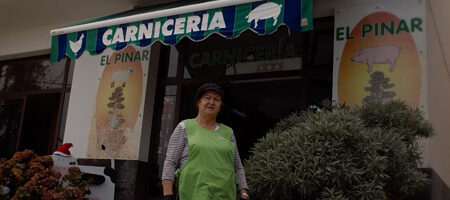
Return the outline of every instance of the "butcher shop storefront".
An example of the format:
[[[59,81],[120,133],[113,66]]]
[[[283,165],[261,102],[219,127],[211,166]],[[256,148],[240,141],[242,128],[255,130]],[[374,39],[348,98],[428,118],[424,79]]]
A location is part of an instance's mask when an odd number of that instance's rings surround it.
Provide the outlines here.
[[[73,143],[72,153],[81,163],[93,165],[109,165],[109,159],[114,157],[117,176],[115,199],[138,199],[159,198],[161,194],[161,174],[166,150],[171,133],[180,120],[196,116],[193,96],[197,87],[206,82],[216,82],[224,88],[226,106],[219,116],[219,121],[232,127],[236,136],[242,160],[247,159],[252,145],[281,119],[296,111],[300,111],[331,96],[332,86],[333,18],[323,18],[312,21],[312,0],[296,0],[232,1],[211,1],[187,5],[175,5],[163,8],[139,9],[51,31],[52,36],[51,61],[57,62],[66,57],[71,58],[74,65],[72,86],[63,141]]]

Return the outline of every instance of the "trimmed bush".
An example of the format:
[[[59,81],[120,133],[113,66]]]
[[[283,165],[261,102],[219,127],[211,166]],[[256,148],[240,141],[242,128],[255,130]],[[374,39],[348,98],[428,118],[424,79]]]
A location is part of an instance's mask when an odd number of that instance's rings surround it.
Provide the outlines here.
[[[280,122],[262,138],[255,145],[251,150],[253,154],[245,163],[247,177],[252,199],[276,200],[327,199],[339,200],[386,199],[404,199],[424,189],[431,182],[417,167],[421,159],[418,144],[419,137],[429,137],[434,133],[431,125],[423,118],[423,114],[418,110],[412,109],[401,101],[391,101],[386,103],[368,102],[359,107],[335,106],[328,105],[319,112],[310,110],[300,113],[295,113]]]

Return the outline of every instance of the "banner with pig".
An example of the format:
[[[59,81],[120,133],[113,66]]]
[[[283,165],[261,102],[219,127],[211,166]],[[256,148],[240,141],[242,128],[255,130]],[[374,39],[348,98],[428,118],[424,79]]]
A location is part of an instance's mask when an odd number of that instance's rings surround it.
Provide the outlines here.
[[[52,37],[52,43],[50,61],[55,62],[60,60],[66,56],[72,59],[78,58],[86,51],[93,55],[103,52],[106,48],[111,48],[117,51],[123,49],[129,44],[135,44],[141,47],[146,47],[158,41],[168,45],[175,45],[183,38],[188,38],[194,41],[201,41],[213,34],[218,34],[228,39],[236,38],[246,30],[250,30],[260,35],[265,35],[273,33],[283,25],[294,31],[307,31],[313,29],[313,0],[254,0],[250,1],[209,2],[169,9],[174,12],[173,16],[144,10],[140,13],[129,16],[129,12],[106,17],[93,20],[87,24],[80,24],[51,31]],[[210,9],[204,10],[206,3]],[[232,4],[221,8],[220,5],[226,5]],[[182,10],[188,13],[179,12]]]
[[[400,99],[413,107],[424,107],[426,103],[426,66],[425,11],[426,1],[420,0],[407,0],[393,1],[386,0],[364,6],[358,1],[353,2],[360,5],[335,9],[334,59],[333,76],[333,100],[350,105],[359,105],[366,101],[384,101],[392,99]]]
[[[147,77],[150,55],[150,48],[141,48],[134,45],[129,45],[120,51],[106,50],[101,54],[95,55],[85,54],[75,61],[74,76],[69,104],[64,141],[69,141],[78,147],[73,153],[78,157],[85,158],[111,158],[106,152],[110,152],[114,158],[119,159],[134,160],[138,160],[140,152],[141,131],[143,123],[143,113],[145,101],[145,94],[147,82]]]
[[[133,45],[129,45],[121,51],[115,52],[111,54],[105,54],[100,57],[99,65],[104,69],[100,77],[97,89],[96,101],[94,113],[91,123],[87,156],[89,158],[110,158],[101,147],[102,145],[113,154],[116,159],[138,160],[138,155],[142,123],[143,99],[145,92],[144,70],[149,64],[143,65],[143,61],[148,64],[150,53],[148,49],[137,50]]]

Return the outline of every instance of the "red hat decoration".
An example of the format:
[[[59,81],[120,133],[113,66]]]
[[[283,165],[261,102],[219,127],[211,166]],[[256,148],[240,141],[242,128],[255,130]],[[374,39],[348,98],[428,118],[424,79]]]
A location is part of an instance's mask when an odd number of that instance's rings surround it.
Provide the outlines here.
[[[63,145],[59,146],[53,154],[55,155],[70,156],[71,156],[71,152],[68,150],[73,146],[72,143],[64,143]]]

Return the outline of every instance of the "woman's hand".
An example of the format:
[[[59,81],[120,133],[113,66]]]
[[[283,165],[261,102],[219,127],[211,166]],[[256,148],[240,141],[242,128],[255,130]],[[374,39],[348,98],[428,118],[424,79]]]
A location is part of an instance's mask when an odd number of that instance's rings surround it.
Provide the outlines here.
[[[173,187],[174,181],[172,180],[162,180],[163,194],[165,196],[172,195],[173,197]]]
[[[248,190],[246,189],[241,189],[240,192],[240,199],[242,200],[246,200],[250,199],[248,194]]]

